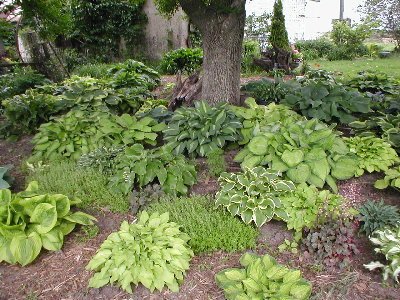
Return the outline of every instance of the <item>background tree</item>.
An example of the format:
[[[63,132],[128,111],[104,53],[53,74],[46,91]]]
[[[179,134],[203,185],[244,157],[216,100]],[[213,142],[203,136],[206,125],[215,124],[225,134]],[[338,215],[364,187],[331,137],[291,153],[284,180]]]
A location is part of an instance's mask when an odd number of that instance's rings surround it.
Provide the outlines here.
[[[245,16],[246,18],[245,7],[246,0],[154,0],[159,10],[159,11],[167,15],[171,15],[181,6],[194,25],[200,30],[203,41],[204,58],[203,63],[204,73],[202,87],[202,97],[211,103],[224,102],[239,103],[240,95],[240,76],[242,43],[244,34]]]
[[[282,49],[289,50],[290,48],[288,37],[288,34],[286,30],[285,23],[285,18],[283,12],[283,6],[281,0],[277,0],[274,4],[273,15],[271,21],[271,31],[269,39],[270,43],[274,49],[278,49],[276,48]]]
[[[361,8],[361,11],[374,20],[379,20],[384,29],[391,35],[396,42],[398,51],[400,48],[400,0],[366,0],[364,4]]]

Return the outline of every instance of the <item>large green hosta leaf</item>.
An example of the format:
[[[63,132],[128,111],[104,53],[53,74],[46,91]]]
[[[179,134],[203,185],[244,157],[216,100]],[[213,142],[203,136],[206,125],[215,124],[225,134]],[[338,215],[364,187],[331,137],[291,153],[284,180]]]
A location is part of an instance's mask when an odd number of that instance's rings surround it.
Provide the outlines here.
[[[44,234],[50,231],[55,225],[57,221],[57,211],[55,206],[51,204],[47,203],[41,203],[36,206],[36,207],[31,216],[30,221],[31,223],[35,223],[35,231],[36,231],[40,234]]]
[[[40,237],[38,233],[33,232],[26,236],[25,234],[21,234],[14,237],[11,241],[10,246],[10,250],[15,259],[15,261],[24,266],[32,262],[39,254],[41,250],[42,246],[42,242]]]

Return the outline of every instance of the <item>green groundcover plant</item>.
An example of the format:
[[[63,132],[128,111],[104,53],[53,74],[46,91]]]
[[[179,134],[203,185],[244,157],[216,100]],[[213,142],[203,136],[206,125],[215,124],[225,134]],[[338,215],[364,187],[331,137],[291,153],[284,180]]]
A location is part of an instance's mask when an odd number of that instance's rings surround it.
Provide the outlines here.
[[[387,280],[391,275],[395,281],[399,284],[400,264],[400,227],[395,228],[380,230],[375,231],[370,238],[370,240],[375,246],[376,244],[375,252],[383,254],[387,260],[386,264],[376,261],[364,265],[367,269],[372,270],[379,268],[383,268],[383,279]]]
[[[239,138],[239,134],[238,129],[242,127],[241,123],[226,103],[222,103],[216,106],[212,107],[206,102],[195,102],[195,107],[187,107],[176,110],[164,133],[164,139],[174,150],[176,154],[186,153],[194,155],[205,156],[212,151],[218,148],[223,148],[228,141],[236,142]]]
[[[283,180],[279,177],[279,173],[260,167],[249,169],[245,169],[244,173],[222,173],[219,179],[221,189],[216,195],[215,205],[224,207],[230,212],[232,216],[239,215],[243,221],[247,224],[254,222],[258,228],[265,223],[269,221],[274,217],[286,221],[289,217],[282,204],[280,198],[286,193],[294,190],[295,186],[292,182]]]
[[[368,237],[376,230],[381,230],[387,227],[392,227],[400,225],[400,214],[397,207],[384,204],[383,200],[379,202],[369,200],[361,206],[358,210],[359,212],[358,219],[361,223],[360,228],[360,232],[364,232]]]
[[[239,251],[255,247],[258,234],[258,230],[251,226],[245,224],[237,218],[233,218],[229,213],[220,208],[215,210],[213,200],[207,197],[201,196],[194,196],[192,197],[186,197],[167,199],[165,198],[156,203],[151,204],[147,210],[149,213],[158,211],[159,213],[169,212],[171,221],[181,225],[181,230],[189,235],[191,238],[188,244],[195,253],[209,252],[221,250],[230,252]]]
[[[142,284],[152,292],[156,289],[160,291],[166,286],[173,292],[177,292],[186,272],[189,268],[189,263],[193,254],[187,243],[190,239],[188,235],[181,232],[177,224],[169,221],[168,213],[159,214],[155,213],[150,215],[144,210],[138,218],[137,222],[130,224],[126,221],[122,223],[119,231],[112,233],[100,247],[96,254],[87,265],[87,269],[96,271],[89,283],[89,287],[99,288],[108,284],[116,284],[126,291],[132,294],[132,285]]]
[[[290,269],[277,263],[275,259],[267,254],[261,257],[250,253],[245,253],[240,259],[240,264],[245,268],[232,268],[223,270],[216,274],[216,281],[218,286],[224,290],[224,294],[227,300],[244,299],[309,299],[312,289],[311,285],[308,281],[301,277],[301,271]]]
[[[344,138],[345,143],[349,148],[351,153],[353,153],[357,156],[358,162],[358,167],[356,173],[355,172],[356,177],[363,175],[365,170],[371,173],[375,171],[377,172],[382,171],[387,171],[391,166],[400,161],[400,160],[396,152],[391,146],[390,144],[379,138],[373,137],[357,137]]]
[[[389,186],[391,186],[395,188],[400,189],[400,166],[396,166],[396,167],[389,169],[385,172],[385,177],[382,179],[377,180],[374,185],[376,189],[377,188],[380,189],[384,189],[388,187]]]
[[[254,130],[254,136],[242,151],[237,154],[234,161],[241,162],[242,168],[250,168],[262,165],[267,165],[272,169],[283,173],[290,180],[297,184],[306,182],[319,188],[321,188],[327,183],[333,191],[337,192],[336,180],[344,180],[353,177],[358,165],[357,157],[351,153],[344,142],[333,129],[333,125],[328,126],[315,119],[311,120],[301,120],[293,122],[289,118],[287,122],[283,122],[273,123],[258,131]]]
[[[82,212],[71,212],[70,208],[81,201],[78,199],[71,199],[64,195],[60,194],[38,194],[38,182],[31,182],[25,191],[13,195],[10,190],[6,189],[0,190],[0,262],[4,261],[13,264],[19,263],[20,265],[24,266],[35,260],[41,251],[42,247],[47,250],[54,251],[60,250],[63,244],[64,236],[68,234],[75,228],[76,224],[87,225],[92,225],[95,218]]]

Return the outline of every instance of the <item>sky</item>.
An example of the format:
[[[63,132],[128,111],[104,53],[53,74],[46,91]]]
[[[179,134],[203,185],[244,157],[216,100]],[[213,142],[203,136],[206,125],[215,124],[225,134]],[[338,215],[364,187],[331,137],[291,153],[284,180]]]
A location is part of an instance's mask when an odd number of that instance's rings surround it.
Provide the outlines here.
[[[315,2],[306,0],[307,5],[304,13],[306,17],[301,24],[286,24],[289,34],[293,38],[299,38],[299,31],[304,32],[304,38],[313,38],[331,30],[331,25],[332,19],[336,19],[339,18],[339,14],[340,0],[320,0],[320,2]],[[248,15],[254,13],[257,15],[261,14],[265,11],[272,12],[274,0],[248,0],[246,6],[246,11]],[[352,22],[360,22],[360,16],[356,8],[365,1],[363,0],[344,0],[345,4],[344,13],[344,17],[352,19]],[[285,5],[287,7],[296,0],[282,0],[285,11]],[[289,16],[290,12],[289,11],[284,13]],[[287,16],[287,20],[291,18]],[[300,31],[299,27],[303,27]]]

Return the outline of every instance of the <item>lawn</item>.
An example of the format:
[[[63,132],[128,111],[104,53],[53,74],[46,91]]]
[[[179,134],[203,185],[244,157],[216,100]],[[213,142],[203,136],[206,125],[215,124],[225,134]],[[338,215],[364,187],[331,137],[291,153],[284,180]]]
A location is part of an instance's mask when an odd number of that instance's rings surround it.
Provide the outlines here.
[[[354,76],[359,72],[365,70],[371,70],[383,72],[387,73],[389,75],[400,78],[400,56],[396,55],[389,58],[384,59],[376,58],[364,58],[356,59],[352,61],[344,60],[337,61],[317,60],[313,60],[309,62],[311,67],[339,73],[341,73],[345,76]]]

